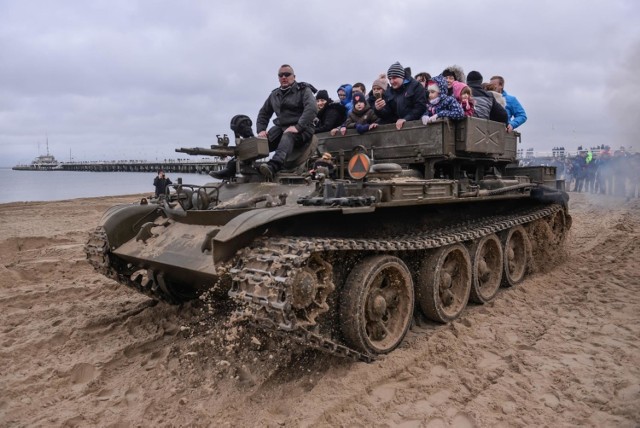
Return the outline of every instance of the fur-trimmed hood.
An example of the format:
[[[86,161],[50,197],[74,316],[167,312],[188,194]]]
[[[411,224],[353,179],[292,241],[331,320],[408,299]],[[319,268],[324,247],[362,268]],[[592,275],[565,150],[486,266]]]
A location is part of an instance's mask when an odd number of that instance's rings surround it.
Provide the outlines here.
[[[444,74],[444,71],[449,71],[453,73],[455,77],[456,81],[463,82],[461,83],[466,83],[466,76],[461,66],[457,65],[452,65],[448,67],[443,71]]]

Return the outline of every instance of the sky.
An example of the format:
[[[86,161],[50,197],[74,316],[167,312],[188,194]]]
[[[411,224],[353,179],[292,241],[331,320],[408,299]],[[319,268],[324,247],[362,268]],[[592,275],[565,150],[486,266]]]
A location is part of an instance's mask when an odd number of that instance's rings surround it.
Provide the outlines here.
[[[416,73],[426,71],[435,76],[449,65],[459,65],[467,72],[477,69],[487,81],[495,74],[505,77],[505,91],[517,97],[527,112],[528,121],[518,129],[522,134],[521,148],[544,152],[560,145],[570,149],[606,144],[640,151],[636,128],[640,121],[640,3],[635,0],[435,1],[430,0],[358,1],[244,1],[222,2],[186,0],[0,0],[0,168],[28,162],[48,150],[61,161],[173,159],[186,156],[174,152],[174,148],[213,145],[218,134],[232,134],[228,123],[235,114],[247,114],[254,121],[269,92],[278,86],[277,71],[282,63],[292,64],[298,81],[308,82],[337,99],[336,89],[342,84],[363,81],[369,90],[372,82],[396,60]]]

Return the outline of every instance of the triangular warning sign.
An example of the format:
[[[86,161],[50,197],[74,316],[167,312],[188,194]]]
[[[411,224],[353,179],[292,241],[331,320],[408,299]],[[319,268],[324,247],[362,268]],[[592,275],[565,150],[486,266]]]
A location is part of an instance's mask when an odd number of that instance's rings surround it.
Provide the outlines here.
[[[368,172],[368,168],[363,161],[363,157],[361,156],[357,156],[357,158],[354,164],[351,169],[352,172],[359,173],[364,173]]]

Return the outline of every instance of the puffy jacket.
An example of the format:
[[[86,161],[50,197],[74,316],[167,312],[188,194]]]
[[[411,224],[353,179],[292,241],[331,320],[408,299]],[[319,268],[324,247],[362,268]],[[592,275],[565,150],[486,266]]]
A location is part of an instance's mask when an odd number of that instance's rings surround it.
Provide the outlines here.
[[[505,91],[503,89],[502,94],[506,101],[506,110],[508,115],[509,123],[514,129],[520,126],[526,122],[527,118],[526,112],[515,96],[510,95]]]
[[[302,82],[294,82],[290,87],[284,90],[277,88],[273,90],[258,113],[256,128],[258,133],[266,131],[270,120],[275,112],[276,118],[273,122],[277,126],[284,128],[294,125],[299,132],[306,130],[313,135],[314,129],[313,122],[317,114],[317,104],[310,85]]]
[[[475,101],[475,117],[487,119],[503,123],[506,125],[508,124],[508,118],[506,110],[498,103],[494,96],[483,89],[480,82],[473,81],[475,82],[468,82],[468,86],[471,88],[473,97]]]
[[[351,112],[353,108],[352,99],[352,85],[348,84],[344,84],[340,86],[336,92],[339,92],[341,89],[345,91],[346,96],[344,99],[340,99],[340,103],[346,108],[347,112],[347,114]]]
[[[381,118],[383,123],[394,123],[399,119],[403,119],[408,121],[420,119],[426,110],[427,104],[426,92],[423,86],[419,82],[412,78],[407,78],[397,90],[389,86],[385,92],[384,97],[386,104],[382,110],[375,110],[377,116]]]
[[[440,75],[430,79],[437,83],[440,91],[438,102],[433,104],[428,100],[426,115],[430,117],[436,114],[440,118],[449,118],[453,120],[459,120],[464,118],[465,114],[459,102],[452,96],[447,95],[447,86],[445,78]]]
[[[360,125],[368,125],[377,122],[378,119],[373,109],[366,105],[364,109],[359,112],[354,109],[348,116],[343,126],[347,128],[356,128],[360,134],[364,128],[357,126]]]
[[[315,133],[327,132],[340,126],[346,120],[347,116],[346,108],[340,102],[331,102],[326,104],[324,108],[318,112],[315,128]]]

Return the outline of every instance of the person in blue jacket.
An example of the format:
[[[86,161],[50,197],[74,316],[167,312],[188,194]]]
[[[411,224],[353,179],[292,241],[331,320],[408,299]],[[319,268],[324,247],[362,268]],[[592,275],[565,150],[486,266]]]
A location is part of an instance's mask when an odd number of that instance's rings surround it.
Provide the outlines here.
[[[340,103],[347,109],[347,115],[351,112],[353,108],[352,99],[352,84],[343,84],[338,88],[337,92]]]
[[[506,109],[509,119],[509,123],[506,130],[510,132],[517,128],[526,122],[527,118],[526,112],[516,97],[509,94],[504,90],[504,78],[500,76],[493,76],[489,81],[496,86],[498,92],[502,94],[506,101]]]

